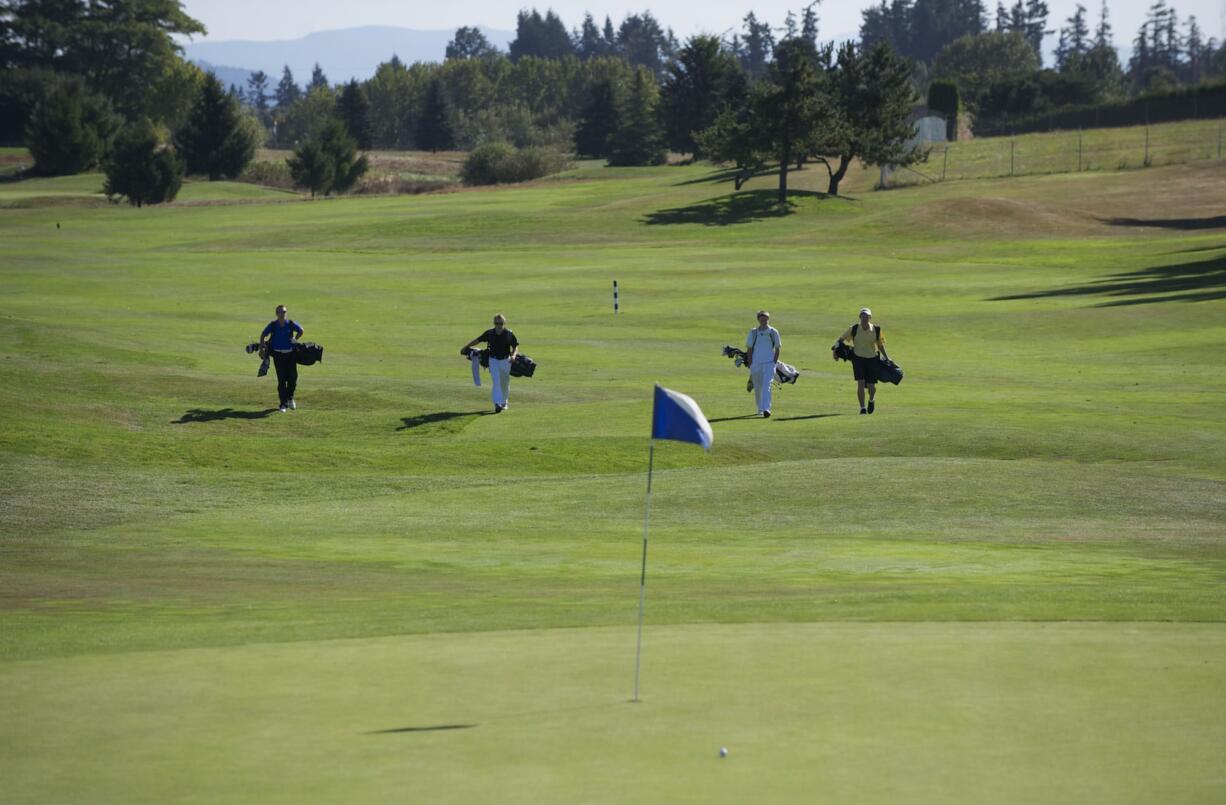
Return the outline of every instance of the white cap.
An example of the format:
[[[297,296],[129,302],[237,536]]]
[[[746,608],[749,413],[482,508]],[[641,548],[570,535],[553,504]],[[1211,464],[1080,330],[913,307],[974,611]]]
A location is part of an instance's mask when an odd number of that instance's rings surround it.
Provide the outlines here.
[[[872,316],[872,312],[869,308],[865,307],[859,310],[861,315],[865,315]]]

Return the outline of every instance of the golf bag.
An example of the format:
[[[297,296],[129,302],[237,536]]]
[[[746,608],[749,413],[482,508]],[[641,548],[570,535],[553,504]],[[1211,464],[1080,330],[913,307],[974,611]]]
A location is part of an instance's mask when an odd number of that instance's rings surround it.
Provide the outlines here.
[[[900,384],[904,376],[903,371],[896,363],[884,356],[879,355],[878,378],[880,382],[887,382],[896,385]]]
[[[783,362],[776,362],[775,367],[774,382],[780,385],[787,384],[795,384],[800,374],[796,368]],[[733,359],[735,367],[747,366],[746,359],[748,354],[744,351],[731,345],[724,345],[722,352],[724,356]],[[748,393],[753,390],[752,376],[747,383],[746,389]]]
[[[842,341],[838,341],[832,348],[835,359],[850,362],[853,354],[853,348],[849,345]]]
[[[302,365],[311,365],[322,361],[324,349],[321,345],[313,342],[294,342],[293,347],[293,355],[297,364]]]
[[[528,356],[521,354],[516,354],[510,365],[509,373],[511,377],[532,377],[536,369],[536,362]]]
[[[481,367],[488,369],[489,363],[489,349],[483,349],[479,350],[473,347],[465,347],[460,350],[460,355],[466,359],[471,359],[475,352]]]

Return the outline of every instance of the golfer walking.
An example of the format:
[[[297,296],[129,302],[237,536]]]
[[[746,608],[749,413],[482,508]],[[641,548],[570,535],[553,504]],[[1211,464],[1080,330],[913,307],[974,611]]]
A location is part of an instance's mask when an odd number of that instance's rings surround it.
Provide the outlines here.
[[[501,314],[496,314],[493,319],[493,328],[487,330],[464,346],[464,350],[484,341],[489,350],[489,366],[492,390],[491,394],[495,414],[500,413],[509,407],[510,366],[517,353],[518,341],[515,335],[506,325],[506,318]]]
[[[860,406],[860,414],[872,414],[875,409],[876,385],[879,379],[879,354],[888,358],[885,348],[884,338],[880,327],[872,322],[872,311],[866,307],[859,310],[859,322],[848,328],[835,343],[832,349],[837,349],[840,343],[847,343],[852,345],[852,362],[854,378],[857,382],[857,395]],[[866,388],[868,393],[867,406],[865,398]]]
[[[771,417],[771,391],[775,373],[775,365],[779,359],[781,340],[779,332],[769,324],[770,314],[763,309],[757,312],[758,326],[750,330],[746,342],[747,362],[750,368],[756,402],[759,414],[764,418]]]
[[[270,350],[278,381],[279,411],[284,413],[289,409],[296,409],[295,395],[298,373],[296,360],[293,352],[295,341],[301,338],[304,330],[297,323],[289,319],[286,305],[276,305],[275,312],[276,318],[265,327],[260,338],[260,356],[268,355]]]

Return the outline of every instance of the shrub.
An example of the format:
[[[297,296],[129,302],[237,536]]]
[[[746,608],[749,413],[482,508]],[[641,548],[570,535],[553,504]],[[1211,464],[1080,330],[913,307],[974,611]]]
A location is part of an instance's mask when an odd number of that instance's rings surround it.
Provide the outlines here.
[[[294,186],[293,179],[288,164],[283,160],[276,161],[257,161],[250,163],[239,177],[240,181],[271,187],[283,189],[288,189]]]
[[[534,147],[519,149],[505,143],[487,143],[472,151],[462,167],[461,178],[466,185],[482,185],[524,182],[564,170],[571,164],[568,156],[547,149]]]

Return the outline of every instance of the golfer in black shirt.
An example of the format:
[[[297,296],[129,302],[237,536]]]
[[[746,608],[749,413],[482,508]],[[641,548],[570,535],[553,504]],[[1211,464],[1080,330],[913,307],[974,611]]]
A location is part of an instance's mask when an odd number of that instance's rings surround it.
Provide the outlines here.
[[[500,413],[509,407],[508,401],[511,363],[517,353],[518,341],[515,335],[506,325],[506,318],[501,314],[496,314],[493,319],[494,327],[486,331],[465,345],[466,349],[480,342],[485,342],[489,350],[489,369],[491,377],[492,397],[495,413]]]

